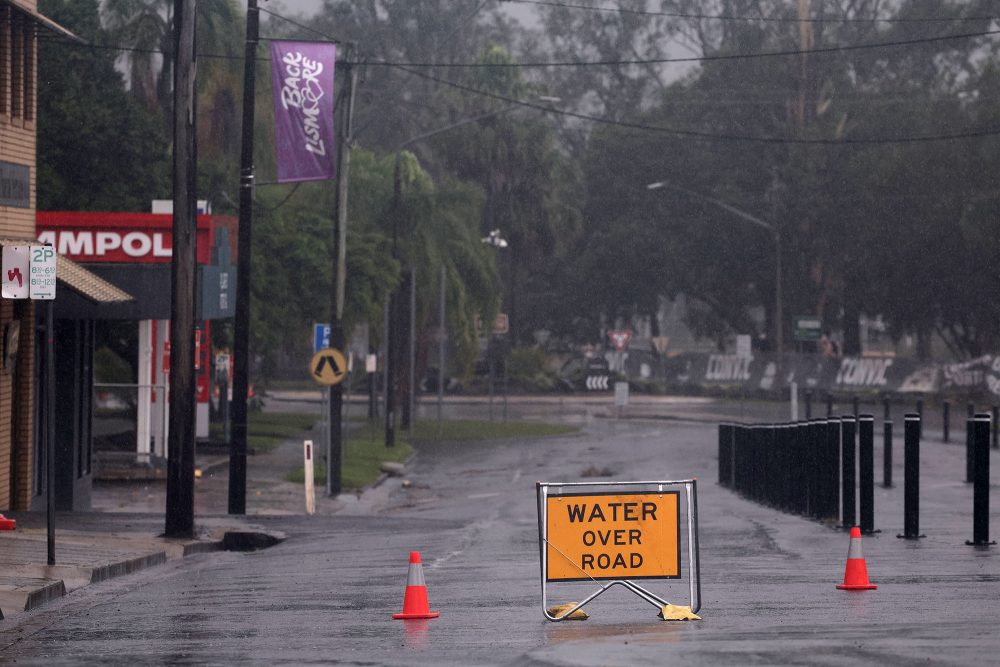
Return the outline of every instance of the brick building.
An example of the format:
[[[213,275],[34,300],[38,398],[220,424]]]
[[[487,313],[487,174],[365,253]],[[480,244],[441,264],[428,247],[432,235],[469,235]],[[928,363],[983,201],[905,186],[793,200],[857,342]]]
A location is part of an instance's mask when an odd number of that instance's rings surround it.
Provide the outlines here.
[[[45,29],[76,40],[72,34],[37,12],[37,0],[0,0],[0,246],[35,244],[37,41],[38,32]],[[0,298],[0,511],[43,506],[45,453],[38,425],[45,416],[38,398],[40,356],[45,350],[37,327],[35,301]],[[69,298],[82,298],[93,303],[128,300],[128,295],[61,257],[58,270],[60,292]],[[67,340],[56,351],[57,378],[66,379],[86,365],[88,356],[86,327],[77,327],[81,337]],[[88,420],[86,373],[71,384],[83,400],[68,410],[80,424]],[[86,442],[65,440],[61,443],[69,452],[86,451]],[[82,471],[84,466],[60,464],[64,455],[56,454],[56,466],[70,472]]]

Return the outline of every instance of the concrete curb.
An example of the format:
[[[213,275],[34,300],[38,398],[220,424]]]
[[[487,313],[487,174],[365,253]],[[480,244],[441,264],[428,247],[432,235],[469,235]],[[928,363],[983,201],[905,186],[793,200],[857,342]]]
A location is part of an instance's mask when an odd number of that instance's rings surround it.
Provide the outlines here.
[[[57,542],[57,565],[46,565],[45,546],[38,529],[30,529],[5,537],[4,556],[0,561],[0,619],[9,618],[15,614],[32,610],[82,587],[135,573],[180,558],[223,550],[250,551],[269,547],[286,540],[286,535],[279,531],[248,529],[216,531],[221,537],[184,540],[170,540],[162,537],[138,534],[92,533],[74,532]],[[66,562],[58,562],[59,554],[68,552]]]

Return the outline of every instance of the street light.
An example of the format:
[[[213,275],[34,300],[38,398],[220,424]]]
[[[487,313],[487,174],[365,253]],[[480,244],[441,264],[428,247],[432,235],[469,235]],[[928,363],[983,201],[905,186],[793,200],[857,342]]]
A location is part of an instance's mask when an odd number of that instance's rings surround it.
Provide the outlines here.
[[[667,188],[713,204],[733,214],[743,220],[766,230],[772,234],[775,242],[775,317],[776,349],[779,356],[779,362],[784,350],[783,335],[782,276],[782,261],[781,238],[780,232],[776,226],[758,218],[727,203],[717,199],[665,181],[659,181],[645,185],[648,190]]]
[[[493,406],[495,371],[494,325],[490,322],[487,341],[488,369],[489,420],[493,422]],[[490,231],[486,237],[480,238],[483,244],[492,246],[498,250],[508,248],[508,241],[501,236],[500,229],[495,229]],[[508,375],[506,345],[504,345],[504,390],[503,421],[506,422],[507,418],[508,383]]]
[[[395,150],[395,157],[393,181],[392,226],[392,257],[398,261],[398,240],[401,212],[402,178],[401,174],[402,154],[404,149],[418,142],[457,128],[506,113],[523,106],[532,106],[521,103],[514,103],[493,111],[462,119],[439,128],[415,136],[401,143]],[[386,385],[386,400],[385,447],[392,447],[395,443],[395,394],[398,365],[396,338],[399,305],[398,290],[394,289],[390,296],[387,332]],[[550,96],[536,96],[536,100],[552,103],[559,102],[561,98]],[[412,386],[414,373],[412,361],[413,352],[411,343],[410,381]],[[407,401],[412,401],[413,393],[412,388]],[[410,321],[411,330],[414,323]]]

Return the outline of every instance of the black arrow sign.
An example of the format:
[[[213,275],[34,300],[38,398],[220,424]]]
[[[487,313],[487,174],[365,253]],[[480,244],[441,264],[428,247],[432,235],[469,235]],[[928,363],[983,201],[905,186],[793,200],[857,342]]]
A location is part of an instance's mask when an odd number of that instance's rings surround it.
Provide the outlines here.
[[[335,360],[332,356],[323,356],[320,360],[314,372],[317,377],[322,377],[324,367],[329,364],[335,377],[341,376],[342,372],[338,367]]]

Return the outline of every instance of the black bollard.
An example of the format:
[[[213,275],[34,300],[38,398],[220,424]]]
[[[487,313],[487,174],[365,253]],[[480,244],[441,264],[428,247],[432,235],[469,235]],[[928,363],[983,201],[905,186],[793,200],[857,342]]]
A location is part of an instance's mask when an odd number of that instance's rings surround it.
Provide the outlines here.
[[[907,539],[917,539],[923,537],[919,530],[919,452],[921,429],[919,414],[910,413],[904,416],[904,533],[896,537]]]
[[[883,401],[884,421],[891,421],[891,404],[889,396],[884,396]]]
[[[892,479],[892,465],[893,433],[893,422],[888,420],[884,422],[883,437],[884,450],[883,451],[883,486],[890,489],[893,486]]]
[[[828,418],[826,422],[826,442],[821,456],[820,519],[835,522],[839,516],[840,494],[839,476],[840,464],[840,442],[841,420],[837,418]]]
[[[1000,427],[998,427],[998,422],[1000,422],[1000,407],[994,405],[992,408],[991,437],[991,442],[994,449],[1000,447],[1000,441],[998,441],[998,434],[1000,434]]]
[[[858,423],[859,504],[860,526],[862,533],[870,534],[875,532],[874,525],[874,418],[871,414],[860,415]]]
[[[942,405],[943,427],[943,443],[949,443],[950,439],[950,401],[944,400]]]
[[[732,424],[724,423],[719,425],[718,430],[718,453],[719,459],[718,466],[719,484],[723,486],[732,486],[732,477],[733,467],[732,463],[733,451],[733,433],[734,427]]]
[[[804,392],[805,408],[805,420],[807,421],[811,420],[812,416],[812,407],[811,409],[812,401],[812,390],[808,389]]]
[[[809,424],[809,449],[806,465],[809,477],[808,489],[806,493],[806,509],[809,516],[815,519],[820,518],[820,490],[822,483],[822,460],[823,445],[826,441],[826,419],[814,419]]]
[[[972,422],[974,447],[975,453],[975,471],[973,521],[973,540],[967,544],[978,546],[986,546],[997,543],[989,541],[989,458],[990,414],[976,414]]]
[[[965,454],[965,483],[972,483],[974,471],[973,444],[973,418],[970,416],[966,421]]]
[[[749,467],[747,453],[747,427],[741,423],[734,426],[733,447],[733,468],[732,472],[733,486],[734,490],[741,493],[745,493],[747,472]]]
[[[841,420],[841,499],[842,503],[841,512],[842,527],[847,530],[857,525],[856,496],[856,430],[857,422],[853,415],[844,415]]]
[[[975,404],[970,402],[967,406],[966,441],[966,468],[965,483],[973,483],[973,468],[974,464],[973,457],[973,438],[972,433],[973,427],[972,423],[975,413]]]

